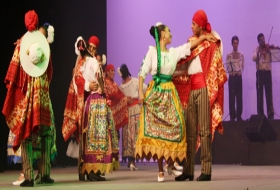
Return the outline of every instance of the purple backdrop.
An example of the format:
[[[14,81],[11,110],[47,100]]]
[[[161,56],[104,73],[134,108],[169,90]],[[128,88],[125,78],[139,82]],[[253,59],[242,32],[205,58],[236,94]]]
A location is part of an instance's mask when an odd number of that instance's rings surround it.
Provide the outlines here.
[[[149,32],[150,27],[159,21],[169,26],[173,37],[172,46],[176,46],[180,45],[186,41],[188,37],[192,35],[191,28],[191,20],[195,11],[202,8],[207,13],[209,21],[213,29],[219,33],[223,41],[223,60],[225,61],[227,53],[232,50],[231,39],[233,35],[237,35],[240,41],[239,46],[239,50],[244,53],[245,59],[245,68],[243,74],[243,119],[249,118],[251,114],[256,114],[256,89],[255,64],[252,60],[252,55],[254,48],[258,45],[257,40],[257,35],[263,32],[267,43],[273,26],[273,31],[270,40],[270,44],[274,44],[280,46],[280,0],[274,0],[267,1],[263,0],[232,0],[228,1],[220,0],[203,0],[197,1],[175,0],[144,0],[138,1],[122,0],[116,1],[107,1],[107,49],[108,63],[113,63],[117,69],[123,62],[127,64],[133,76],[137,77],[138,71],[149,46],[155,44],[153,39]],[[280,82],[280,62],[274,62],[272,65],[273,69],[272,73],[273,81],[273,101],[275,109],[275,119],[280,119],[280,90],[277,89]],[[228,96],[228,85],[226,82],[225,87],[225,107],[224,118],[229,121]],[[121,80],[116,71],[115,80],[119,84]],[[146,82],[147,84],[152,77],[147,77]]]

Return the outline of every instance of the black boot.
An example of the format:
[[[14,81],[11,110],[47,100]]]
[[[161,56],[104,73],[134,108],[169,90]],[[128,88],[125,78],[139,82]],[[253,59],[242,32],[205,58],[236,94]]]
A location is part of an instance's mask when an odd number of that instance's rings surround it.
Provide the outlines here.
[[[98,172],[95,174],[92,170],[89,175],[89,180],[92,181],[94,180],[99,181],[105,181],[106,180],[105,177],[101,177],[100,175],[102,174],[99,172]]]
[[[84,181],[85,179],[85,175],[83,174],[79,174],[79,179],[80,181]]]
[[[26,180],[19,185],[22,187],[33,187],[34,185],[34,180],[33,179],[31,180]]]
[[[48,184],[53,183],[54,183],[54,180],[48,176],[43,176],[42,179],[42,183]]]
[[[193,181],[194,175],[181,174],[180,176],[175,177],[175,180],[178,181],[184,181],[188,179],[189,181]]]
[[[197,181],[211,181],[211,175],[209,175],[201,173],[201,174],[197,179]]]

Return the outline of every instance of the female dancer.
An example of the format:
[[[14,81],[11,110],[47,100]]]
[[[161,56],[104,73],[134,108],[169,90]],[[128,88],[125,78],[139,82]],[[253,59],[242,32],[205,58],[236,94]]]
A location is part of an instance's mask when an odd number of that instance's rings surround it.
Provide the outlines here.
[[[104,80],[102,71],[101,67],[95,57],[91,53],[88,49],[86,44],[83,39],[78,39],[77,47],[85,61],[84,65],[81,69],[85,83],[85,90],[90,92],[90,94],[87,98],[85,102],[82,125],[82,137],[81,141],[82,145],[82,158],[83,160],[82,173],[87,173],[89,176],[89,180],[103,181],[106,179],[100,175],[106,173],[112,172],[113,168],[115,169],[119,166],[118,159],[118,141],[113,120],[111,111],[107,104],[104,88]],[[90,82],[94,82],[98,83],[99,88],[96,90],[91,90],[89,86]]]
[[[138,103],[138,98],[139,98],[138,94],[139,88],[139,80],[136,78],[131,77],[131,75],[126,64],[122,64],[120,68],[118,68],[118,72],[122,79],[122,83],[120,84],[119,88],[127,98],[128,102],[128,114],[129,118],[128,120],[128,124],[122,127],[122,155],[123,159],[129,158],[128,159],[128,166],[129,166],[131,170],[135,170],[139,169],[135,166],[135,147],[138,129],[139,114],[140,114],[141,107]],[[144,83],[144,91],[145,91],[147,87]]]
[[[87,57],[96,54],[97,49],[99,45],[99,39],[95,36],[91,36],[88,41],[89,46],[88,44],[87,48],[90,54],[86,54],[82,56],[78,47],[78,41],[82,39],[80,36],[76,41],[75,46],[75,52],[77,55],[76,63],[72,73],[73,77],[69,87],[64,114],[62,129],[62,134],[65,141],[67,141],[71,136],[75,137],[78,142],[82,137],[82,120],[84,104],[87,94],[85,90],[85,79],[83,78],[83,74],[81,70],[84,64]],[[82,146],[81,148],[82,143],[79,143],[79,151],[78,166],[78,170],[79,180],[85,180],[85,173],[82,172],[83,163],[82,154]],[[97,84],[92,81],[87,84],[87,85],[90,90],[97,90]]]
[[[170,30],[167,26],[161,23],[157,23],[156,26],[152,26],[150,29],[150,33],[154,38],[156,42],[156,47],[150,47],[143,61],[139,74],[139,101],[143,106],[140,115],[140,124],[138,138],[136,144],[136,157],[145,158],[148,160],[152,157],[158,160],[158,169],[159,167],[158,181],[160,182],[164,181],[163,164],[163,158],[168,162],[170,167],[173,167],[173,163],[177,157],[180,161],[186,157],[186,130],[184,114],[177,92],[173,83],[172,82],[172,75],[176,68],[176,65],[179,60],[191,54],[191,50],[204,40],[214,40],[214,36],[203,36],[197,40],[183,45],[176,48],[167,49],[166,46],[171,43],[172,37]],[[144,97],[143,88],[143,82],[148,73],[154,76],[149,85]]]
[[[105,78],[106,88],[106,95],[107,97],[110,101],[110,107],[112,111],[113,116],[116,129],[118,133],[118,138],[120,137],[119,134],[119,129],[124,126],[128,123],[128,114],[127,103],[127,99],[124,95],[120,90],[117,84],[114,80],[115,72],[115,68],[113,64],[108,64],[105,69],[106,79]]]

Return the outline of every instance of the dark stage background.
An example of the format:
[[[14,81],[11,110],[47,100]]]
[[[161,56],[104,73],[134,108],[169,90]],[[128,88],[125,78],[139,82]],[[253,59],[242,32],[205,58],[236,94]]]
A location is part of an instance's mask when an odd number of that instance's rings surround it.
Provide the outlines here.
[[[4,84],[4,80],[8,66],[14,51],[14,47],[13,43],[23,35],[26,31],[24,23],[24,16],[27,11],[34,9],[39,17],[39,26],[47,22],[54,26],[55,32],[54,42],[51,46],[53,65],[54,70],[53,77],[50,87],[50,93],[54,111],[57,134],[57,142],[58,156],[55,165],[59,165],[64,166],[76,164],[77,161],[66,156],[66,151],[68,142],[64,142],[61,131],[65,103],[69,85],[71,80],[72,70],[74,67],[76,59],[76,55],[74,51],[74,44],[78,36],[82,36],[87,41],[92,34],[98,36],[100,41],[100,46],[98,52],[101,54],[106,54],[106,46],[107,42],[106,37],[106,0],[84,0],[80,1],[54,0],[42,1],[28,0],[3,0],[0,2],[1,16],[1,45],[0,62],[1,68],[0,83],[1,87],[0,106],[2,111],[2,109],[6,94],[6,89]],[[0,171],[2,166],[7,169],[13,166],[7,166],[6,158],[7,154],[7,139],[9,130],[6,124],[3,114],[0,114]]]

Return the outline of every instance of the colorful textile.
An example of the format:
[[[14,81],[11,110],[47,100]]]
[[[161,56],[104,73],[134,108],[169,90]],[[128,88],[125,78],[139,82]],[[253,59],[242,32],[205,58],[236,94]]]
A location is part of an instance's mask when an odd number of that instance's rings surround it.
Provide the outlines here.
[[[138,135],[139,123],[139,119],[141,107],[138,103],[131,106],[130,105],[128,109],[129,117],[129,121],[127,125],[123,126],[122,131],[122,157],[130,157],[134,158],[135,156],[135,150],[136,140]]]
[[[154,160],[163,157],[167,160],[172,159],[174,162],[177,157],[180,161],[186,157],[186,128],[183,109],[174,85],[171,81],[178,61],[190,55],[190,43],[186,43],[175,48],[170,48],[168,52],[162,52],[158,55],[157,49],[153,47],[150,47],[144,59],[138,75],[144,79],[149,72],[153,75],[153,79],[149,84],[147,91],[146,90],[143,106],[140,115],[140,123],[137,142],[136,143],[136,157],[145,158],[149,160],[152,156]],[[159,61],[160,63],[160,70],[159,72],[158,65]],[[160,56],[160,62],[158,59]]]
[[[84,102],[84,91],[85,81],[80,70],[83,65],[85,61],[85,59],[80,58],[74,70],[74,75],[69,88],[65,107],[64,114],[64,118],[62,128],[62,134],[65,141],[67,141],[72,134],[74,134],[76,139],[79,141],[79,129],[81,129],[82,117]],[[76,85],[77,89],[75,92],[75,86],[73,85]]]
[[[19,55],[20,47],[20,41],[16,47],[5,78],[5,82],[8,89],[6,97],[2,111],[6,119],[7,124],[11,131],[15,134],[16,138],[13,145],[14,152],[19,148],[21,141],[25,139],[38,130],[38,126],[42,125],[49,126],[53,125],[51,118],[51,114],[52,110],[51,103],[49,95],[49,86],[50,76],[47,75],[52,73],[50,71],[51,66],[49,66],[46,72],[42,76],[38,77],[31,77],[25,73],[20,65]]]
[[[101,95],[97,93],[92,93],[87,99],[85,103],[84,113],[83,130],[83,163],[82,172],[90,173],[92,171],[96,174],[99,170],[101,173],[109,173],[118,168],[119,166],[119,153],[117,133],[115,129],[114,122],[111,111],[106,102],[106,98]]]
[[[19,147],[17,151],[14,151],[13,149],[13,145],[16,137],[12,132],[11,130],[10,130],[8,138],[7,149],[8,164],[10,164],[15,163],[13,164],[19,163],[22,161],[21,154],[21,147]],[[41,137],[39,133],[39,131],[38,131],[34,134],[32,134],[32,144],[33,156],[33,160],[36,161],[41,158]],[[51,130],[49,133],[51,137],[51,155],[50,155],[52,162],[57,154],[56,141],[56,131],[55,126],[50,126],[50,130]],[[54,120],[54,116],[52,112],[52,116],[53,124],[55,124]]]
[[[136,156],[141,158],[145,158],[149,160],[152,156],[154,160],[163,156],[167,161],[170,157],[174,161],[177,157],[180,160],[184,159],[186,155],[186,132],[184,114],[177,92],[174,85],[171,81],[167,82],[163,82],[159,84],[159,88],[154,88],[155,82],[152,80],[149,84],[147,90],[145,94],[144,106],[142,108],[140,115],[140,123],[137,142],[136,145]]]
[[[107,98],[109,99],[111,104],[110,107],[112,111],[113,116],[116,129],[118,130],[122,127],[128,123],[128,116],[127,99],[124,95],[120,90],[118,86],[114,81],[107,77],[106,76],[105,83],[106,84],[105,86],[106,90],[105,90]]]
[[[191,88],[186,88],[186,87],[190,81],[188,75],[183,75],[179,76],[175,76],[172,78],[173,84],[174,84],[179,96],[181,104],[182,104],[183,109],[186,109],[187,107],[188,102],[188,98]]]
[[[139,92],[138,94],[139,88],[139,80],[136,78],[131,77],[130,80],[124,83],[124,82],[120,84],[119,88],[123,93],[126,97],[130,97],[132,99],[130,103],[128,105],[128,113],[129,117],[128,124],[122,127],[122,157],[125,158],[123,157],[135,158],[135,149],[136,141],[138,134],[138,125],[141,108],[142,107],[138,104]],[[143,86],[143,91],[145,92],[147,87],[144,83]]]
[[[201,61],[204,76],[206,80],[211,111],[211,126],[210,126],[212,134],[212,141],[214,138],[214,133],[217,128],[219,133],[223,133],[222,119],[224,111],[223,112],[224,105],[223,107],[224,101],[224,84],[227,80],[226,72],[223,65],[222,58],[219,48],[221,47],[219,41],[216,43],[205,41],[199,45],[192,51],[191,56],[186,59],[181,60],[178,64],[182,64],[187,62],[196,56],[199,56]],[[190,82],[185,81],[186,86],[184,90],[185,92],[185,102],[187,103],[191,86]],[[188,40],[191,41],[197,39],[197,37],[192,37]],[[179,88],[178,91],[182,91]]]

